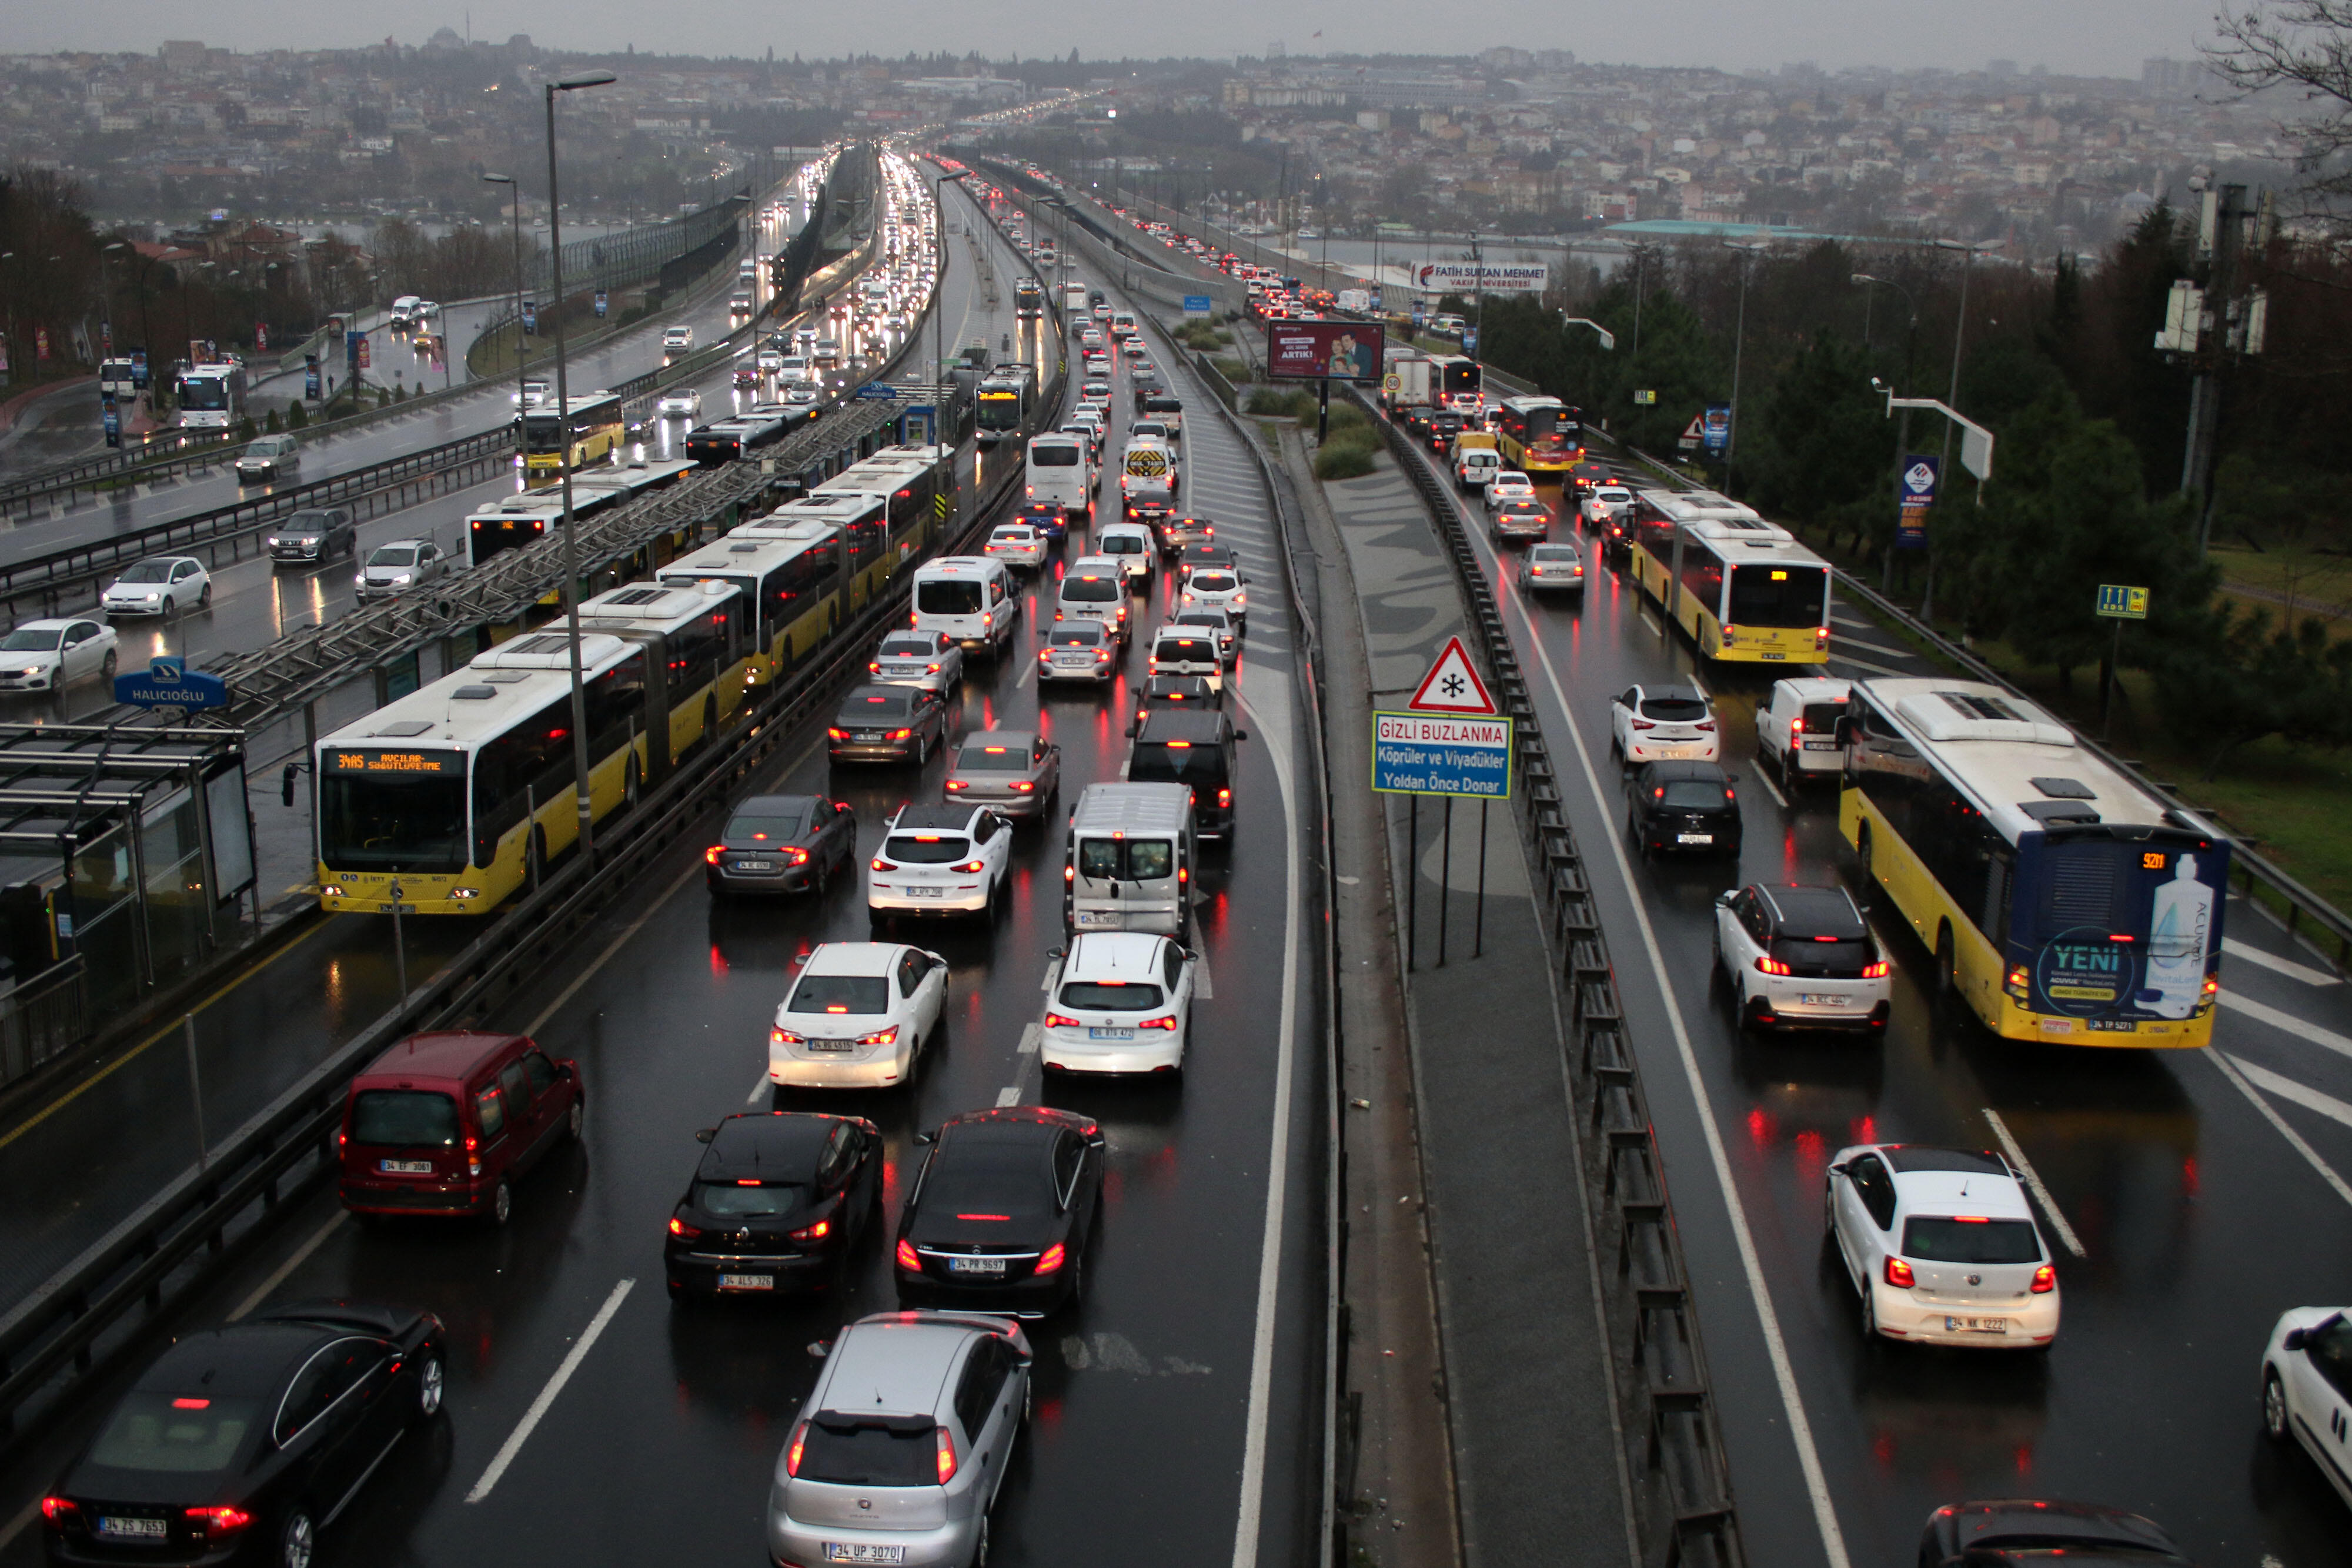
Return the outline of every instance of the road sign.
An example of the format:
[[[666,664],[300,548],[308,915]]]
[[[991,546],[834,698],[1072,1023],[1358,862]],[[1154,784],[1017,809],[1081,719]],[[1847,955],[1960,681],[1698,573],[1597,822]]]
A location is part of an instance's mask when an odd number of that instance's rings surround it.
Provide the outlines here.
[[[1375,713],[1372,789],[1377,792],[1507,800],[1512,791],[1513,722],[1506,718],[1439,716],[1415,713]]]
[[[856,399],[871,401],[895,399],[898,393],[895,387],[887,383],[870,382],[860,386],[856,392]]]
[[[2103,584],[2098,587],[2096,614],[2103,618],[2143,620],[2147,619],[2150,591],[2147,588]]]
[[[604,319],[608,314],[609,303],[608,292],[604,290],[596,290],[593,297],[593,309],[595,317],[599,319]]]
[[[118,674],[114,682],[114,698],[117,703],[151,708],[161,707],[199,708],[226,706],[230,697],[226,681],[217,675],[187,670],[183,656],[159,655],[152,659],[147,673]]]
[[[1646,406],[1655,405],[1657,399],[1655,389],[1643,389],[1634,391],[1633,401],[1636,405]]]
[[[1940,456],[1918,455],[1906,457],[1901,475],[1898,523],[1894,547],[1904,550],[1927,549],[1926,517],[1937,495],[1940,479]]]
[[[1474,327],[1465,327],[1461,335],[1463,350],[1467,355],[1475,355],[1479,340],[1479,330]]]
[[[1469,660],[1460,638],[1452,636],[1407,706],[1412,712],[1493,716],[1499,711]]]
[[[1188,317],[1207,317],[1212,313],[1213,303],[1211,296],[1188,295],[1183,298],[1183,312]]]

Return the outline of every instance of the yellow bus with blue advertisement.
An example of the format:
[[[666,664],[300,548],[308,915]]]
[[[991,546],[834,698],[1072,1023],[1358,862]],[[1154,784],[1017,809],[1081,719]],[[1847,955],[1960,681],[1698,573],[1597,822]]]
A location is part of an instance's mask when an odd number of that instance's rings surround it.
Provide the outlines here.
[[[1713,492],[1637,491],[1627,540],[1631,560],[1641,589],[1668,612],[1706,657],[1726,662],[1820,664],[1829,655],[1831,574],[1827,562],[1750,508]],[[1679,570],[1679,591],[1668,592]]]

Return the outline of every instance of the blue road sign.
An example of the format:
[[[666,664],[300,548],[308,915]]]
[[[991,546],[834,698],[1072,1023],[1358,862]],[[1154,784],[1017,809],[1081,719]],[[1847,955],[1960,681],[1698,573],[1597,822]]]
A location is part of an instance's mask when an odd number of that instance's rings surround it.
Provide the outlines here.
[[[1705,451],[1711,457],[1721,457],[1727,448],[1731,425],[1731,412],[1729,404],[1716,404],[1706,406],[1701,420],[1702,444]]]
[[[199,708],[227,706],[229,694],[226,681],[217,675],[187,670],[183,656],[161,655],[152,658],[145,674],[120,674],[114,680],[114,698],[118,703],[151,708],[161,707]]]
[[[1213,303],[1212,296],[1188,295],[1183,298],[1183,311],[1189,317],[1206,317],[1212,313]]]
[[[1465,327],[1462,332],[1461,340],[1465,354],[1473,356],[1476,353],[1479,338],[1478,329],[1472,327]]]
[[[1375,712],[1372,788],[1374,791],[1507,800],[1511,794],[1513,723],[1502,717],[1455,717],[1410,713]]]
[[[895,387],[887,383],[871,382],[861,385],[855,393],[859,400],[893,400],[898,395]]]

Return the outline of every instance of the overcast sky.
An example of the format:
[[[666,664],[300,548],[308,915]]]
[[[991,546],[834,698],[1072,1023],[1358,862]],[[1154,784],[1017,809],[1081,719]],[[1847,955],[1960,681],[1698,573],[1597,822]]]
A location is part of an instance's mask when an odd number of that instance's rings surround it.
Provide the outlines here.
[[[1451,6],[1418,0],[1197,0],[1183,5],[1018,0],[895,0],[862,5],[819,0],[653,5],[620,0],[565,0],[556,5],[476,0],[469,16],[472,37],[498,39],[526,31],[541,46],[617,50],[626,45],[671,52],[836,56],[858,50],[901,56],[909,48],[1066,56],[1075,47],[1084,58],[1260,53],[1278,39],[1292,52],[1473,51],[1498,44],[1572,49],[1581,60],[1744,68],[1811,58],[1825,68],[1855,65],[1978,68],[1995,57],[2058,72],[2136,77],[2143,57],[2186,57],[2209,28],[2215,0],[1462,0]],[[375,0],[368,6],[281,0],[213,0],[203,5],[136,0],[78,6],[16,1],[0,19],[0,51],[151,49],[166,37],[193,37],[241,50],[349,47],[391,37],[415,45],[442,25],[467,31],[467,7],[437,0]]]

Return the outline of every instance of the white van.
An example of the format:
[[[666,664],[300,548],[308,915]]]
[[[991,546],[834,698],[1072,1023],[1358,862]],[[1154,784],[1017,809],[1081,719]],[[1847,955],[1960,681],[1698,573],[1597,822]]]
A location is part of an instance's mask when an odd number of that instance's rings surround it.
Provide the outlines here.
[[[1191,789],[1181,784],[1108,782],[1089,785],[1071,812],[1066,837],[1065,925],[1067,932],[1118,930],[1157,933],[1182,940],[1190,910],[1191,873],[1199,862]]]
[[[1088,444],[1084,438],[1057,432],[1035,436],[1028,444],[1026,497],[1031,503],[1057,506],[1073,520],[1091,514],[1091,469]]]
[[[1020,606],[1008,570],[1001,561],[980,556],[948,556],[919,565],[913,576],[911,627],[914,631],[940,632],[953,638],[965,649],[999,657],[1011,639]]]
[[[1111,312],[1108,328],[1109,333],[1113,338],[1123,341],[1139,336],[1136,318],[1132,310],[1116,309]]]
[[[1124,646],[1131,633],[1126,570],[1118,559],[1087,555],[1066,567],[1056,592],[1055,620],[1090,619],[1104,623]]]

